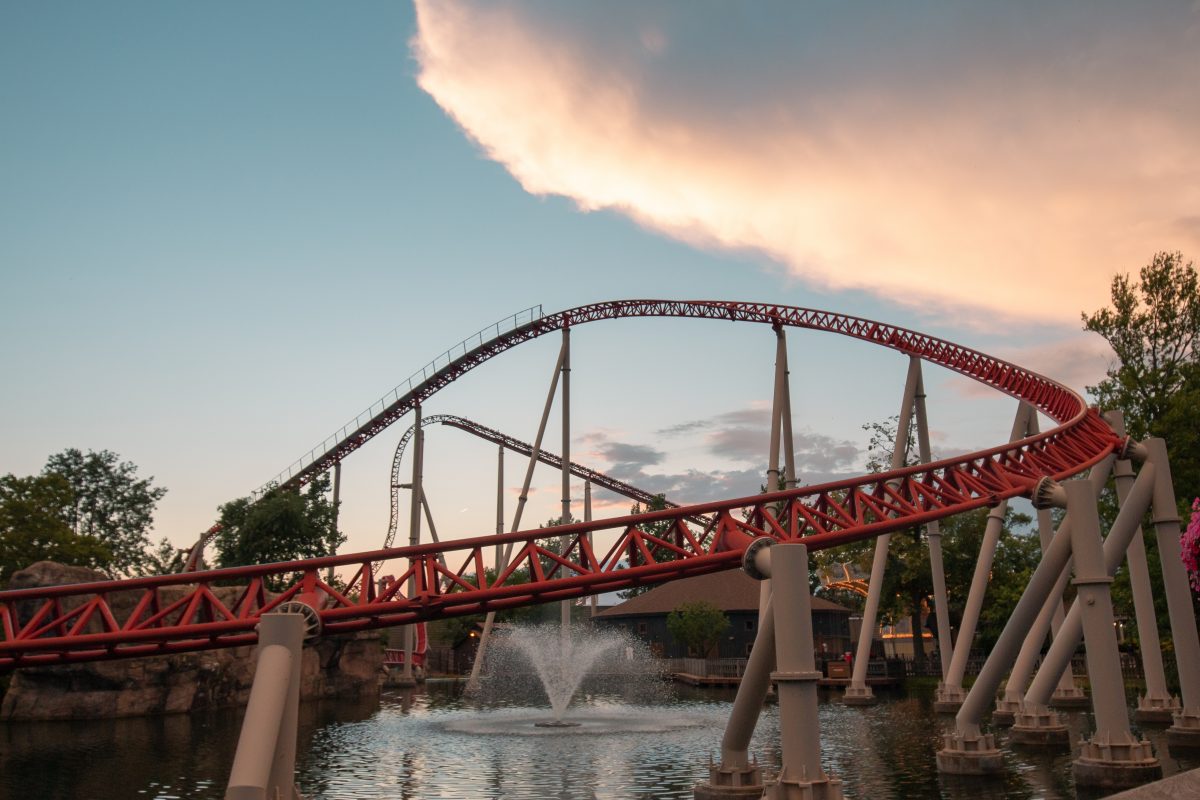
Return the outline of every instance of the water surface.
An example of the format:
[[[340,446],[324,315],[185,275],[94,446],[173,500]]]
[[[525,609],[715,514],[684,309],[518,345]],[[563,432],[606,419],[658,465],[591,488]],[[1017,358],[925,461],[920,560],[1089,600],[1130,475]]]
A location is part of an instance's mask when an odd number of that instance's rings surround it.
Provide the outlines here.
[[[551,715],[528,697],[486,701],[465,699],[457,685],[432,683],[414,691],[385,693],[378,703],[319,703],[304,706],[298,762],[300,784],[308,800],[360,799],[625,800],[692,797],[692,785],[705,777],[709,756],[717,752],[733,694],[729,691],[676,689],[630,705],[612,694],[594,693],[576,700],[565,717],[582,725],[568,729],[537,728],[532,724]],[[240,724],[238,711],[195,715],[94,722],[0,724],[0,798],[146,798],[221,799]],[[1069,753],[1010,748],[1003,730],[998,735],[1006,756],[1007,773],[991,780],[959,780],[938,776],[934,760],[940,734],[952,725],[952,717],[933,714],[931,698],[921,692],[911,696],[894,695],[872,708],[842,707],[833,696],[823,698],[819,709],[825,768],[843,779],[847,798],[946,798],[967,800],[1074,797]],[[778,707],[767,704],[751,749],[766,766],[777,766],[779,758]],[[1170,757],[1160,728],[1145,730],[1169,775],[1200,764]],[[1067,714],[1076,741],[1090,724],[1086,713]]]

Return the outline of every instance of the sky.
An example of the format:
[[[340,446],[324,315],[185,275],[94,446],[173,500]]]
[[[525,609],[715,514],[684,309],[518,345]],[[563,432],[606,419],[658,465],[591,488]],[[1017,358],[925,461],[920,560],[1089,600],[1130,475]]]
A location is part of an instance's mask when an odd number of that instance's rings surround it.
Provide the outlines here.
[[[1113,274],[1136,271],[1158,250],[1200,251],[1200,3],[1031,3],[756,3],[358,2],[0,3],[0,474],[32,475],[63,448],[111,449],[167,490],[152,533],[185,547],[216,519],[218,506],[258,487],[440,353],[491,323],[539,303],[546,313],[599,300],[640,297],[765,301],[835,310],[914,328],[1021,363],[1082,391],[1101,377],[1112,356],[1098,337],[1081,332],[1080,315],[1105,306]],[[769,328],[679,320],[626,320],[579,327],[572,336],[572,457],[682,503],[755,493],[765,471],[775,338]],[[858,472],[867,458],[864,424],[898,413],[905,358],[825,334],[789,333],[797,451],[804,483]],[[485,364],[426,403],[425,412],[463,415],[521,439],[532,440],[559,344],[547,336]],[[430,506],[443,539],[494,531],[495,451],[456,430],[428,431],[425,472]],[[1016,404],[932,366],[925,375],[935,452],[947,456],[1005,440]],[[380,547],[388,526],[390,464],[406,418],[344,462],[341,522],[349,551]],[[525,525],[558,516],[558,476],[539,470]],[[512,455],[506,465],[509,519],[523,465]],[[629,502],[597,493],[596,515],[626,512]],[[559,449],[556,416],[546,437]]]

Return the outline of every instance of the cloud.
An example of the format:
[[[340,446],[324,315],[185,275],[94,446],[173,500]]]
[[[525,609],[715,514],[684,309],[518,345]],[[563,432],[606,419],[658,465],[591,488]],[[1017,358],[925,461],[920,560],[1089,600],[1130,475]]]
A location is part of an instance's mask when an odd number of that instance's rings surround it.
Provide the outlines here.
[[[416,0],[418,28],[411,44],[421,85],[482,149],[533,194],[568,196],[583,210],[612,209],[665,234],[698,246],[758,252],[816,287],[870,291],[921,310],[998,324],[1013,316],[1072,323],[1078,309],[1102,306],[1112,273],[1135,270],[1157,249],[1197,249],[1200,233],[1192,218],[1200,204],[1200,133],[1200,9],[1194,4],[954,4],[756,4],[753,14],[734,3],[569,4],[507,1]]]
[[[688,421],[656,432],[655,436],[688,440],[685,444],[696,445],[721,461],[747,465],[711,470],[692,469],[676,473],[648,470],[666,460],[666,453],[656,447],[612,440],[604,432],[590,432],[579,437],[592,445],[589,455],[609,464],[601,470],[615,478],[652,493],[662,493],[675,502],[695,502],[755,494],[765,482],[770,434],[769,411],[757,404],[750,407],[724,412],[705,418]],[[800,484],[817,484],[856,474],[861,469],[864,455],[858,444],[806,430],[793,431],[797,478]]]
[[[656,464],[662,460],[664,454],[660,451],[649,446],[615,442],[605,442],[597,448],[597,455],[611,463],[644,466]]]

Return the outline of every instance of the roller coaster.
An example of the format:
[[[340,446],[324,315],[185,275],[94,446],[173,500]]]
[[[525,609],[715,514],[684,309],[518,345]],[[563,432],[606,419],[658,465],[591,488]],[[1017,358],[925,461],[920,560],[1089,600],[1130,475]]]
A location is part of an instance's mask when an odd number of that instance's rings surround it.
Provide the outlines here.
[[[947,368],[1022,401],[1057,423],[1052,429],[995,447],[939,461],[818,485],[556,527],[299,561],[121,580],[0,592],[0,669],[136,657],[252,644],[259,616],[298,600],[315,611],[327,635],[566,599],[737,567],[748,543],[760,537],[803,542],[813,551],[861,540],[1030,494],[1041,478],[1064,479],[1082,472],[1120,449],[1124,441],[1075,391],[1023,367],[926,334],[849,315],[783,305],[711,301],[623,300],[582,306],[543,316],[537,309],[481,332],[395,391],[261,490],[297,488],[334,466],[432,396],[479,365],[520,344],[588,323],[628,318],[692,318],[829,332],[873,344]],[[485,574],[485,554],[500,545],[515,548],[516,554],[493,580]],[[407,567],[381,585],[374,563],[395,559]],[[212,588],[226,583],[242,586],[235,602],[221,602]],[[344,586],[335,587],[320,577],[330,567],[352,575]],[[616,537],[611,547],[592,549],[600,533]],[[526,569],[531,581],[519,584],[513,576]],[[403,590],[410,578],[416,591]]]

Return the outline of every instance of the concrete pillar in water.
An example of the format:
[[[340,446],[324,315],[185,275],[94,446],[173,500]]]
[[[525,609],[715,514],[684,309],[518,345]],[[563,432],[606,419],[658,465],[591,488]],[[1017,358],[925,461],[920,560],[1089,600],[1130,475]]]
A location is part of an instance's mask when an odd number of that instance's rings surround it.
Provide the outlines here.
[[[1193,610],[1186,572],[1181,559],[1180,524],[1165,442],[1158,437],[1145,440],[1143,452],[1148,463],[1155,464],[1156,476],[1152,506],[1152,517],[1156,532],[1165,593],[1167,597],[1171,628],[1182,698],[1182,709],[1174,714],[1172,726],[1167,731],[1168,746],[1172,749],[1200,750],[1200,635]]]
[[[771,675],[779,694],[782,763],[778,778],[766,783],[763,800],[839,800],[843,797],[840,779],[826,775],[821,765],[817,688],[820,673],[815,669],[807,547],[799,542],[788,542],[772,547],[769,552],[774,586],[774,604],[777,671]]]
[[[887,558],[890,535],[884,534],[876,538],[874,555],[868,590],[850,684],[843,695],[843,702],[850,705],[868,705],[876,702],[873,690],[866,684],[866,679]],[[911,356],[905,383],[891,464],[893,470],[904,465],[907,452],[909,426],[911,422],[917,386],[920,376],[920,359],[916,356]]]
[[[1095,736],[1082,742],[1080,757],[1073,762],[1075,785],[1110,789],[1136,786],[1162,777],[1162,768],[1148,741],[1135,739],[1130,730],[1114,626],[1110,590],[1111,578],[1106,570],[1094,489],[1087,481],[1066,482],[1067,504],[1074,523],[1071,538],[1076,577],[1074,581],[1081,609],[1096,728]]]

